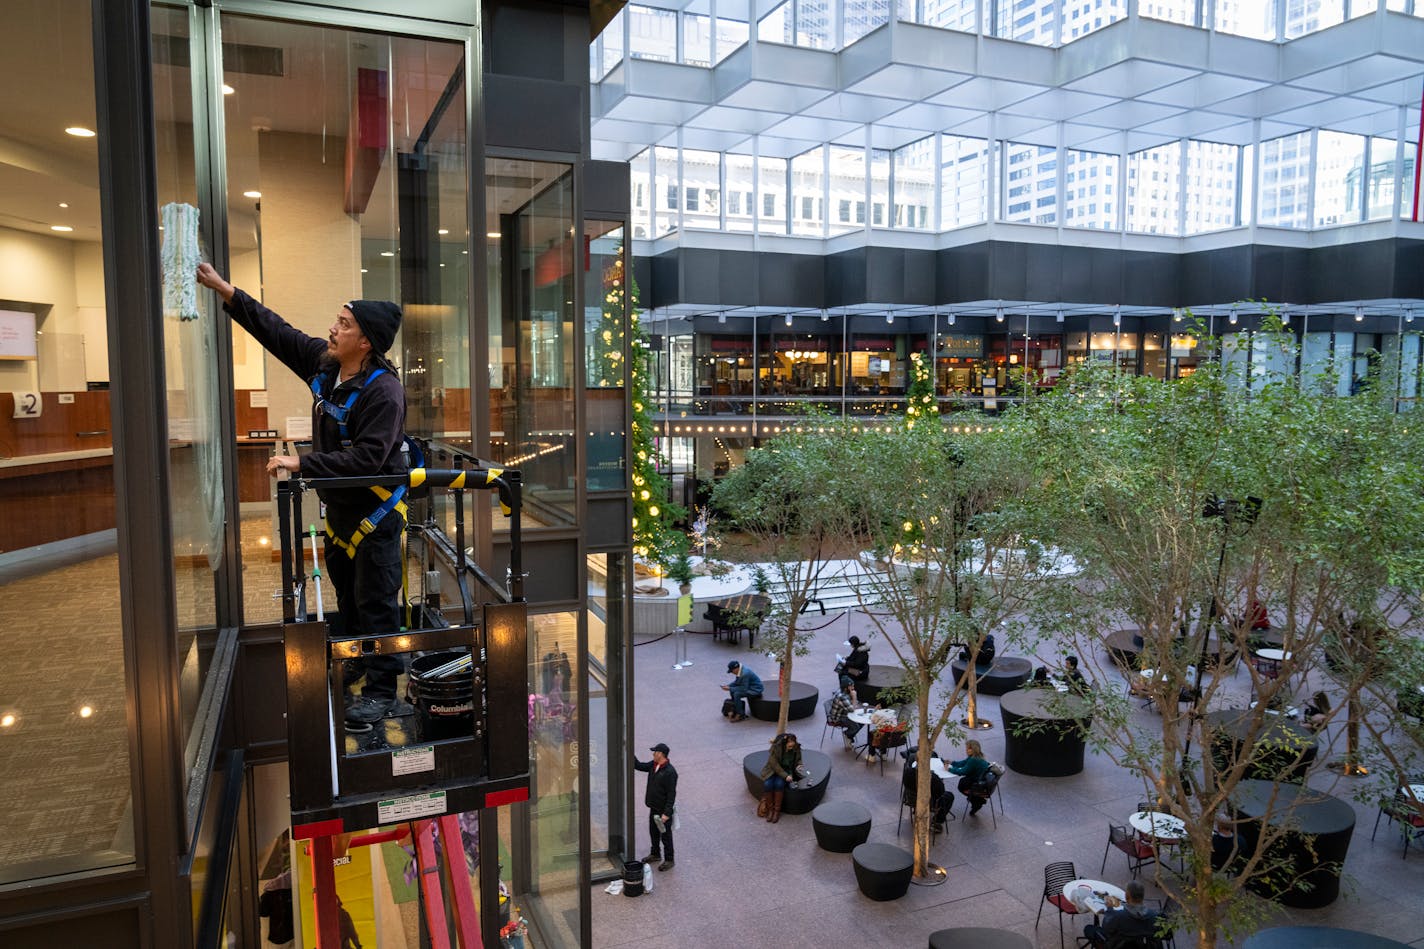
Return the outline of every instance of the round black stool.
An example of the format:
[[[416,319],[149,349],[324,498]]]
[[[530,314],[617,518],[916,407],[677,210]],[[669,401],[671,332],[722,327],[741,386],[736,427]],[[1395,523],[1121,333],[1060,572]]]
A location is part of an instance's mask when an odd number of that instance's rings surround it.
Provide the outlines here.
[[[854,848],[852,856],[857,883],[862,894],[875,901],[889,901],[904,897],[911,882],[913,867],[913,858],[911,853],[899,847],[883,843],[862,843]]]
[[[819,701],[819,693],[817,688],[810,684],[793,680],[790,684],[790,700],[788,708],[788,720],[797,720],[809,717],[815,714]],[[775,693],[765,693],[761,696],[749,697],[748,702],[751,716],[761,721],[776,722],[779,717],[781,699],[779,687]]]
[[[976,665],[976,691],[978,695],[1000,696],[1020,687],[1028,681],[1032,673],[1032,664],[1027,658],[1004,656],[996,659],[990,666]],[[956,658],[951,664],[952,673],[956,681],[963,681],[968,669],[968,663]]]
[[[850,853],[858,846],[867,841],[871,827],[871,816],[867,808],[854,802],[829,802],[819,806],[812,813],[813,827],[818,845],[825,850],[837,853]]]

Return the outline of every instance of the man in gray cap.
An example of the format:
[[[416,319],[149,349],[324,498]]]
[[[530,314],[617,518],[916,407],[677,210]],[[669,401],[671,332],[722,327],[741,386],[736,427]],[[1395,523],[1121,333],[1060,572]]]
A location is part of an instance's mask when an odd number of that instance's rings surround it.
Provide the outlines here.
[[[727,672],[736,676],[733,682],[720,686],[724,691],[728,691],[733,704],[733,712],[728,721],[734,722],[744,721],[748,716],[749,708],[746,700],[764,695],[764,684],[755,672],[745,667],[736,660],[728,662]]]
[[[274,356],[310,385],[315,399],[312,412],[313,450],[304,456],[277,455],[270,459],[266,470],[275,476],[281,469],[310,478],[405,474],[408,466],[401,450],[406,408],[405,393],[395,368],[385,357],[401,324],[400,307],[389,301],[353,301],[341,308],[325,340],[309,336],[220,276],[209,264],[198,266],[197,282],[219,293],[226,311]],[[319,491],[326,518],[325,565],[337,595],[341,626],[332,632],[349,636],[387,634],[400,630],[401,538],[405,513],[403,503],[387,503],[387,489],[349,488]],[[347,681],[366,675],[361,696],[347,699],[347,721],[374,725],[396,708],[396,680],[404,666],[399,656],[379,655],[347,662]]]
[[[650,812],[649,827],[651,842],[650,854],[643,858],[643,863],[650,864],[662,860],[658,867],[661,872],[674,867],[674,851],[672,827],[676,796],[677,772],[668,759],[670,750],[667,744],[660,742],[651,747],[652,760],[648,762],[639,761],[634,755],[635,770],[649,772],[644,801]]]

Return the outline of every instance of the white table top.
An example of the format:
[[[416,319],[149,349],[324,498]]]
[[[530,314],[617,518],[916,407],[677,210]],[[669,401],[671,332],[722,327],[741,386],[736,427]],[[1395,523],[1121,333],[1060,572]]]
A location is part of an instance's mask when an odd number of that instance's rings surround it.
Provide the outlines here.
[[[847,720],[863,725],[872,725],[872,719],[877,713],[893,724],[897,719],[895,709],[857,709],[847,713]]]
[[[1286,661],[1292,659],[1292,654],[1278,648],[1263,648],[1255,651],[1255,655],[1260,658],[1268,660],[1281,661]]]
[[[1144,678],[1150,680],[1156,675],[1158,670],[1149,668],[1140,670],[1139,674]],[[1195,665],[1188,665],[1186,669],[1185,680],[1195,681],[1196,669]],[[1159,681],[1165,681],[1168,677],[1166,673],[1162,673],[1158,678]]]
[[[1105,899],[1097,894],[1114,897],[1121,902],[1125,902],[1125,892],[1119,887],[1103,881],[1087,878],[1079,878],[1065,883],[1062,894],[1076,905],[1079,901],[1077,892],[1080,887],[1085,887],[1092,893],[1080,901],[1096,914],[1104,912],[1107,908]]]
[[[953,776],[943,759],[936,757],[931,757],[931,772],[943,779],[947,780]],[[910,762],[912,769],[917,768],[918,760]]]
[[[1185,825],[1183,821],[1169,814],[1152,811],[1135,812],[1129,816],[1128,823],[1139,833],[1159,841],[1172,841],[1181,840],[1185,835]]]
[[[1424,803],[1424,784],[1412,784],[1408,786],[1416,801]]]

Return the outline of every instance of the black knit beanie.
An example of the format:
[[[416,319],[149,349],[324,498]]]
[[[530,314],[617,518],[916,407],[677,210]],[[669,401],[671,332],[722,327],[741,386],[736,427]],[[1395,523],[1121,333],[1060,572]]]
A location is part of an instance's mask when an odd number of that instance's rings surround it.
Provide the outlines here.
[[[375,353],[382,355],[389,349],[400,326],[402,318],[401,310],[395,303],[388,301],[357,300],[349,302],[346,306],[350,310]]]

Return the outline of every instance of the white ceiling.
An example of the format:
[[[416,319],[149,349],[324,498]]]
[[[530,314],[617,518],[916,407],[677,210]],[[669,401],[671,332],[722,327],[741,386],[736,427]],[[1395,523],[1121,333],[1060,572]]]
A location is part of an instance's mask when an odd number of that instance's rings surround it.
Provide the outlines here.
[[[1056,146],[1060,127],[1069,147],[1117,152],[1152,148],[1186,136],[1236,145],[1317,127],[1394,138],[1402,115],[1409,136],[1417,130],[1424,69],[1424,19],[1388,13],[1354,20],[1281,44],[1147,19],[1122,20],[1057,49],[900,22],[887,23],[840,51],[820,51],[752,41],[711,69],[626,58],[595,89],[592,102],[594,157],[626,161],[650,145],[676,145],[679,127],[687,146],[750,154],[755,134],[762,133],[761,154],[786,158],[827,142],[862,147],[869,136],[874,147],[895,148],[936,131]]]

